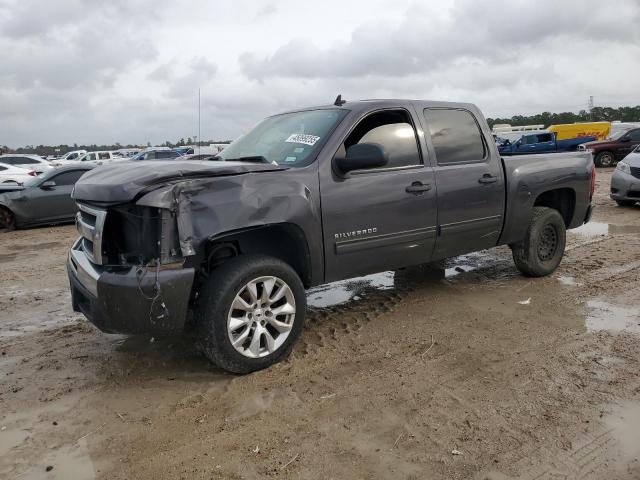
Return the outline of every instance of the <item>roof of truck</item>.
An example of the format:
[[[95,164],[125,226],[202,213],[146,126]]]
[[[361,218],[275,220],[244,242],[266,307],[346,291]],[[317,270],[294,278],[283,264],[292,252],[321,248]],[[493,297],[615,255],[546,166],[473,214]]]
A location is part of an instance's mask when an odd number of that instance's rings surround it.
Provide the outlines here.
[[[430,107],[435,108],[461,108],[471,110],[479,111],[475,105],[471,103],[459,102],[451,102],[424,100],[405,99],[365,99],[352,101],[346,100],[342,105],[330,104],[320,105],[294,109],[284,112],[280,112],[279,114],[322,109],[342,109],[350,111],[357,111],[370,110],[378,108],[403,107],[403,106],[418,105],[424,108]]]

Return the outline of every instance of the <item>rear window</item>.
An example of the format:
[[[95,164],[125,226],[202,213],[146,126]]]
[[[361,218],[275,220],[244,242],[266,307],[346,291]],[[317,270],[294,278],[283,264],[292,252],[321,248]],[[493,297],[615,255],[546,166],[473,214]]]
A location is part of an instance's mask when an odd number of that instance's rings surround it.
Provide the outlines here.
[[[457,109],[425,109],[424,113],[435,151],[438,165],[447,164],[466,163],[484,161],[486,154],[486,149],[480,129],[474,117],[469,111]]]

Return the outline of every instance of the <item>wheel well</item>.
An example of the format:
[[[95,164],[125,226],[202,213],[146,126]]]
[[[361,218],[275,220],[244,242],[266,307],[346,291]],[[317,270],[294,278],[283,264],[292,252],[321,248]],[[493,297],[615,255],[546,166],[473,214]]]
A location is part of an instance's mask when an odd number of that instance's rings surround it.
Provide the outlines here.
[[[563,188],[545,192],[539,195],[535,201],[534,206],[542,206],[555,209],[561,214],[567,227],[569,226],[573,217],[575,209],[575,191],[569,188]]]
[[[284,223],[257,227],[240,231],[227,233],[212,239],[206,246],[206,267],[209,271],[215,269],[227,260],[240,254],[260,254],[272,256],[289,264],[299,275],[305,287],[309,287],[311,283],[311,260],[307,242],[303,231],[296,225]]]

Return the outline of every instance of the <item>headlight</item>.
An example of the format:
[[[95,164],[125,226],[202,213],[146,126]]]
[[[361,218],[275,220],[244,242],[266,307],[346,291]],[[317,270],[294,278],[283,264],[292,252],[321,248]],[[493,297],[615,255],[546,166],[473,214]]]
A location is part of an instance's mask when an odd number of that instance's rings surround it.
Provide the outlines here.
[[[625,161],[620,161],[617,165],[616,169],[621,171],[627,174],[629,174],[631,173],[630,169],[630,165],[624,162]]]

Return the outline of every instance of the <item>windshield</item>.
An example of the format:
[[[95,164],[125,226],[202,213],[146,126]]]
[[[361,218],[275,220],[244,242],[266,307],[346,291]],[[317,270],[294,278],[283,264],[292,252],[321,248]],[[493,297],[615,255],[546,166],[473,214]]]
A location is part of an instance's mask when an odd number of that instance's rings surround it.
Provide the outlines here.
[[[305,111],[279,115],[265,119],[249,132],[232,143],[216,156],[220,160],[239,160],[260,162],[297,167],[306,166],[313,161],[318,150],[333,129],[346,116],[347,110],[331,109]]]
[[[623,130],[610,134],[608,138],[611,140],[616,140],[620,139],[623,135],[627,133],[628,130]]]

